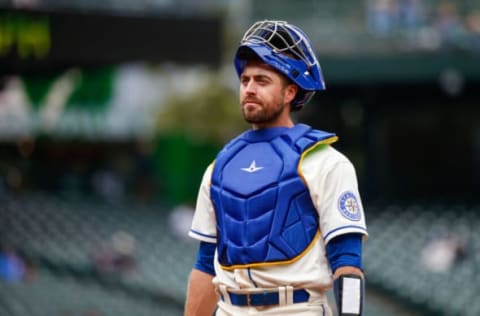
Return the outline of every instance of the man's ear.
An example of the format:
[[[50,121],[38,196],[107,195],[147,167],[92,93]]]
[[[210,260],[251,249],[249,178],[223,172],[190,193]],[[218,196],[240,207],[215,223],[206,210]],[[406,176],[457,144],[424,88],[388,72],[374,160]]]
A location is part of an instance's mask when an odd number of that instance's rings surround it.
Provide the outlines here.
[[[298,90],[299,90],[297,85],[293,84],[288,84],[285,89],[285,102],[291,104],[297,94]]]

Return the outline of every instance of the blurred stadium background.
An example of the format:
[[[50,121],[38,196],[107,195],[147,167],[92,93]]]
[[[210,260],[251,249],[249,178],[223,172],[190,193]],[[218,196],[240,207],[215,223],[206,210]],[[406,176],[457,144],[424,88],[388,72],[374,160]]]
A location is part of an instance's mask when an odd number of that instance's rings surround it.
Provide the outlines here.
[[[435,315],[480,316],[480,204],[477,199],[480,193],[480,0],[299,0],[295,1],[251,0],[103,0],[0,0],[0,316],[182,315],[187,277],[194,260],[197,244],[185,237],[201,175],[221,144],[246,127],[237,108],[237,82],[231,62],[235,45],[247,27],[257,19],[282,19],[301,26],[310,36],[318,50],[328,89],[316,97],[296,118],[315,127],[339,133],[338,147],[356,164],[370,235],[365,247],[365,271],[368,281],[366,316]]]

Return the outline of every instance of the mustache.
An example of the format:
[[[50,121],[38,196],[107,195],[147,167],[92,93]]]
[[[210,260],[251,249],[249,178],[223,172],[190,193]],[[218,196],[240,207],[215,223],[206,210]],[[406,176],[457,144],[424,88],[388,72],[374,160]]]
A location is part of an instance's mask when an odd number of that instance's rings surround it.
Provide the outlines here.
[[[262,101],[260,99],[253,97],[248,97],[244,99],[243,99],[241,103],[242,105],[246,105],[244,104],[251,102],[255,103],[262,104]]]

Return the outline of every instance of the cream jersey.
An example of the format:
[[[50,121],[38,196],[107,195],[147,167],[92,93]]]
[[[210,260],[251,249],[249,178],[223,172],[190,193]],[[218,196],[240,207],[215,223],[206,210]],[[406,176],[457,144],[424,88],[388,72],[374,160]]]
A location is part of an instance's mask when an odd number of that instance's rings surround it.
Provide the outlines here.
[[[359,194],[356,174],[353,165],[346,157],[331,146],[326,146],[306,155],[300,166],[314,205],[318,211],[320,236],[306,253],[293,263],[261,267],[236,269],[229,271],[223,269],[218,262],[216,253],[214,265],[216,275],[213,282],[216,286],[238,289],[269,288],[288,285],[298,288],[308,289],[314,300],[316,292],[320,297],[332,283],[332,274],[326,254],[325,245],[334,237],[348,233],[360,233],[367,237],[367,232],[364,211]],[[205,171],[199,190],[194,217],[189,235],[198,240],[212,243],[216,243],[216,216],[210,197],[210,181],[212,173],[213,163]]]

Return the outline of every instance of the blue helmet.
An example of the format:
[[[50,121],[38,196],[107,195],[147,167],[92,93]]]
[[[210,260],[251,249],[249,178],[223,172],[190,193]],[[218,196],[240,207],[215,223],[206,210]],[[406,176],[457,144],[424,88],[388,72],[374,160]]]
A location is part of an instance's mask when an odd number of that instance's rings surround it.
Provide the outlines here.
[[[255,56],[284,75],[299,87],[299,91],[292,103],[292,112],[301,109],[313,96],[316,91],[325,90],[325,85],[321,68],[314,51],[311,42],[303,31],[297,27],[284,21],[266,21],[255,22],[245,33],[236,52],[234,63],[238,76],[240,77],[248,60]]]

